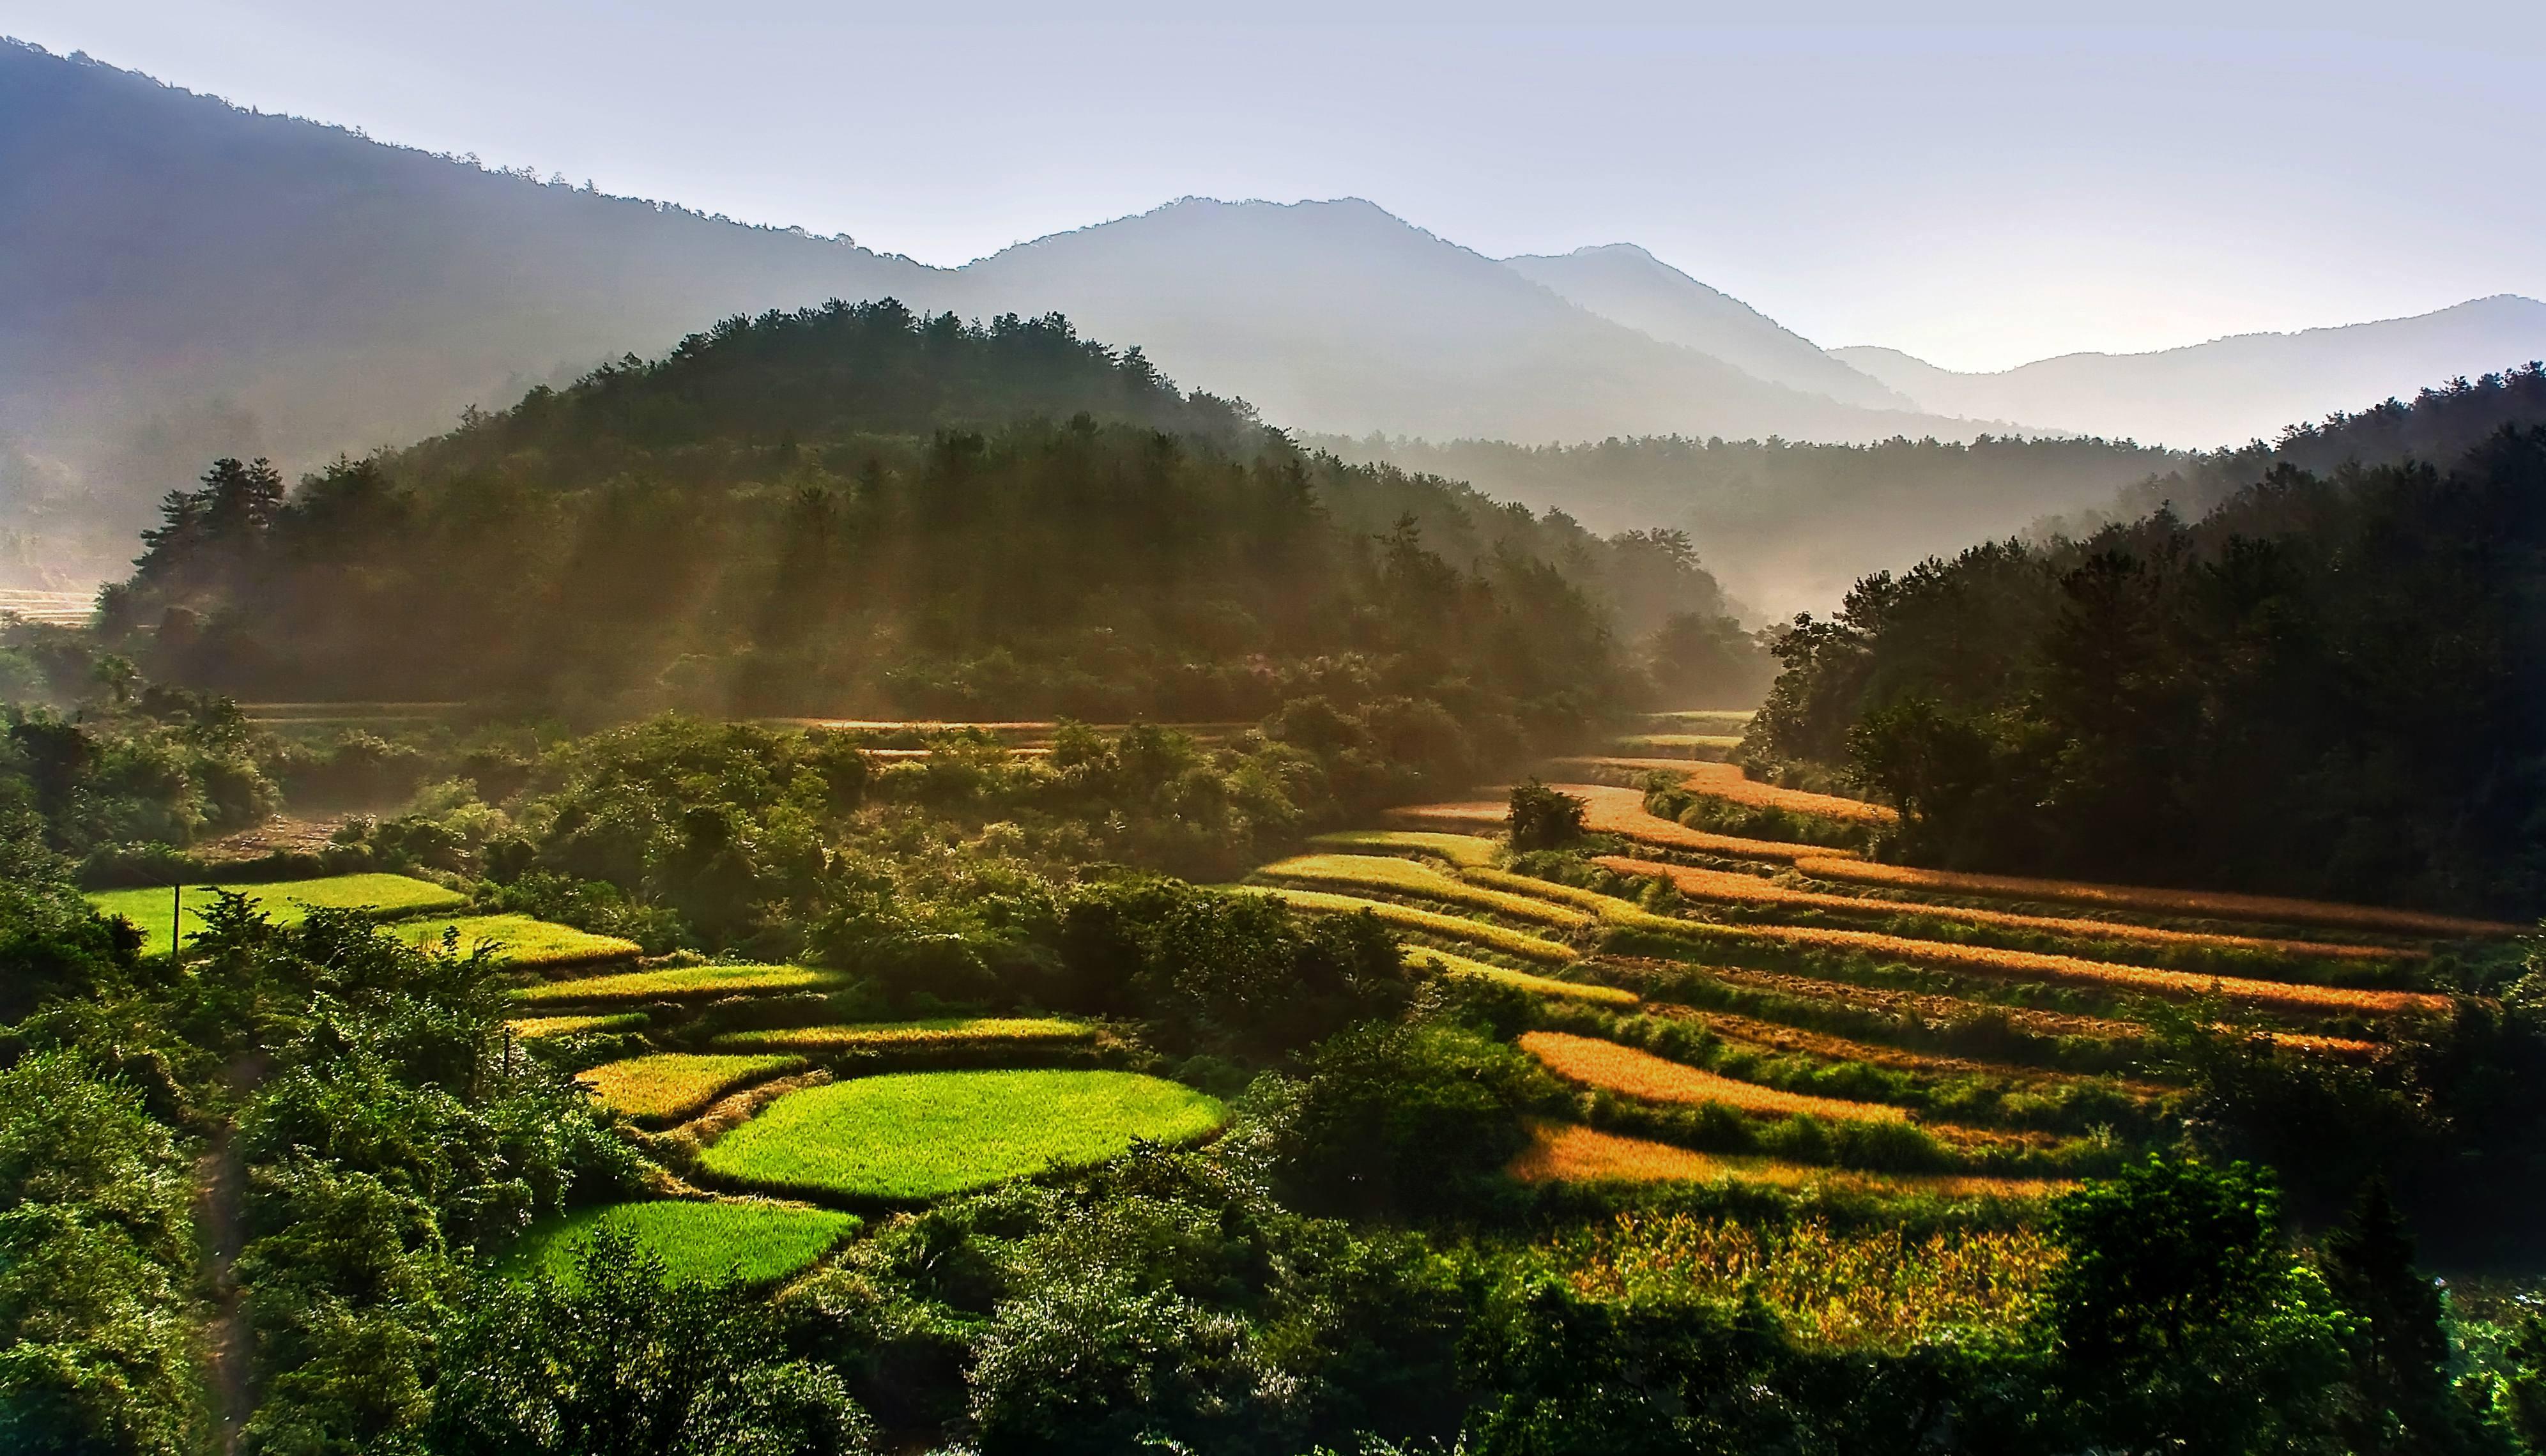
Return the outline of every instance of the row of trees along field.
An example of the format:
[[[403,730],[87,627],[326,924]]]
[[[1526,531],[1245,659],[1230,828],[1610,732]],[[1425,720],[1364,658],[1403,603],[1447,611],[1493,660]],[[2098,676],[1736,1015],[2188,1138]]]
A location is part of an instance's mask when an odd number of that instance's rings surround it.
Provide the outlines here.
[[[265,698],[515,698],[554,704],[774,713],[869,710],[965,716],[1256,718],[1301,692],[1436,699],[1464,714],[1564,718],[1637,695],[1650,671],[1670,698],[1738,698],[1764,683],[1766,664],[1677,532],[1593,536],[1567,519],[1494,504],[1464,485],[1304,452],[1237,403],[1179,391],[1134,350],[1118,355],[1053,317],[968,326],[883,302],[729,320],[651,364],[633,359],[409,449],[335,465],[290,491],[270,466],[226,461],[168,502],[130,580],[107,593],[103,627],[156,677]]]
[[[1904,813],[1898,852],[1929,865],[2249,889],[2533,916],[2546,907],[2546,374],[2534,367],[2293,434],[2256,476],[2195,522],[2165,507],[2075,537],[1994,543],[1860,581],[1832,619],[1799,618],[1776,650],[1785,666],[1742,750],[1753,772],[1802,781],[1835,771],[1877,791]],[[2356,463],[2401,447],[2419,458],[2370,467]]]

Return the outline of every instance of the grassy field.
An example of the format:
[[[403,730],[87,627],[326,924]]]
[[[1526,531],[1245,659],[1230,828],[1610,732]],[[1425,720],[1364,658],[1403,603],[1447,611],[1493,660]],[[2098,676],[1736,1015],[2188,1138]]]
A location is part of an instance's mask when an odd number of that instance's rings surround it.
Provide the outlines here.
[[[1576,1083],[1645,1100],[1689,1104],[1712,1102],[1734,1106],[1745,1112],[1776,1116],[1806,1114],[1833,1121],[1897,1122],[1906,1120],[1906,1112],[1895,1106],[1789,1092],[1738,1080],[1607,1041],[1562,1033],[1540,1031],[1523,1034],[1518,1044],[1561,1077]]]
[[[1731,857],[1789,863],[1805,857],[1817,859],[1846,856],[1847,851],[1810,844],[1754,839],[1694,829],[1645,811],[1642,791],[1624,787],[1568,783],[1552,787],[1584,802],[1586,828],[1660,847]],[[1507,821],[1508,806],[1504,800],[1490,799],[1410,806],[1389,812],[1393,817],[1408,822],[1502,826]]]
[[[429,950],[440,948],[445,931],[457,929],[459,954],[469,955],[482,945],[498,946],[501,959],[514,965],[543,967],[575,965],[636,958],[642,950],[636,942],[542,920],[523,914],[496,914],[446,919],[436,918],[408,921],[390,927],[391,932],[410,945]]]
[[[716,1039],[716,1047],[739,1050],[764,1049],[817,1054],[945,1046],[1041,1046],[1084,1043],[1093,1040],[1097,1029],[1086,1023],[1058,1018],[974,1017],[970,1018],[935,1018],[900,1022],[827,1025],[734,1032]]]
[[[2117,964],[2062,955],[1920,940],[1883,933],[1781,925],[1732,925],[1681,920],[1627,907],[1609,917],[1614,926],[1699,941],[1746,940],[1840,952],[1988,976],[2066,983],[2126,992],[2185,998],[2214,993],[2233,1000],[2294,1011],[2379,1015],[2437,1014],[2447,1011],[2448,997],[2429,993],[2345,987],[2208,975]]]
[[[2153,945],[2244,950],[2303,959],[2397,959],[2420,956],[2421,951],[2176,930],[2112,922],[1857,898],[1801,890],[1746,874],[1610,856],[1594,861],[1618,873],[1665,878],[1687,897],[1719,902],[1766,905],[1866,915],[1915,915],[1952,923],[2045,933],[2074,939],[2119,941]]]
[[[1634,992],[1618,987],[1534,975],[1428,948],[1416,947],[1407,950],[1408,962],[1419,965],[1429,962],[1443,974],[1483,978],[1537,994],[1583,1001],[1620,1008],[1636,1006],[1641,1000]]]
[[[1349,830],[1315,835],[1310,842],[1317,847],[1336,851],[1378,854],[1412,853],[1438,858],[1463,868],[1489,865],[1499,846],[1496,840],[1477,835],[1409,830]]]
[[[757,1187],[899,1203],[938,1197],[1052,1168],[1083,1167],[1120,1155],[1138,1138],[1181,1143],[1207,1135],[1225,1122],[1228,1110],[1218,1100],[1175,1083],[1128,1072],[1085,1071],[1001,1071],[905,1073],[863,1077],[788,1094],[704,1152],[702,1163],[713,1174]]]
[[[201,912],[211,906],[216,889],[241,894],[277,924],[298,924],[308,907],[369,909],[383,916],[436,911],[465,903],[467,897],[430,882],[392,874],[369,873],[289,881],[250,883],[209,882],[182,887],[186,933],[190,936],[202,929]],[[85,897],[102,914],[124,916],[143,932],[143,950],[162,953],[170,947],[172,897],[170,887],[94,892]]]
[[[840,985],[845,979],[837,972],[786,965],[706,966],[638,971],[517,986],[510,993],[516,1001],[537,1005],[598,1004],[709,998],[725,995],[826,989]]]
[[[1705,1297],[1739,1299],[1754,1293],[1800,1337],[1814,1344],[1902,1348],[1951,1329],[2018,1325],[2029,1315],[2061,1255],[2050,1236],[2040,1227],[1946,1229],[1909,1235],[1899,1228],[1837,1230],[1818,1218],[1780,1227],[1683,1214],[1627,1213],[1608,1226],[1578,1230],[1539,1247],[1540,1255],[1581,1294],[1615,1303]]]
[[[1620,751],[1718,757],[1739,746],[1740,735],[1684,732],[1651,732],[1625,735],[1612,740]]]
[[[1370,912],[1382,922],[1398,928],[1475,944],[1527,960],[1556,965],[1568,964],[1579,958],[1574,951],[1562,944],[1485,922],[1364,898],[1317,891],[1295,890],[1279,887],[1238,887],[1276,898],[1301,910],[1335,913]]]
[[[593,1067],[577,1075],[607,1109],[648,1123],[672,1122],[698,1112],[723,1094],[748,1083],[803,1069],[803,1059],[787,1055],[710,1055],[665,1052]]]
[[[1737,765],[1721,763],[1685,764],[1686,778],[1681,787],[1689,792],[1753,808],[1769,808],[1791,813],[1885,826],[1898,821],[1898,812],[1886,806],[1844,797],[1784,788],[1747,779]]]
[[[1810,853],[1796,864],[1801,872],[1815,878],[1935,893],[2081,903],[2168,915],[2295,924],[2316,924],[2378,932],[2445,937],[2516,937],[2533,933],[2536,927],[2384,907],[2225,893],[2185,891],[1919,869]]]
[[[764,1284],[792,1275],[829,1252],[856,1230],[860,1221],[851,1214],[754,1199],[719,1201],[663,1200],[615,1204],[578,1211],[535,1227],[510,1250],[501,1267],[516,1278],[542,1271],[570,1282],[574,1276],[578,1245],[603,1229],[626,1235],[662,1259],[673,1282]]]
[[[648,1018],[641,1012],[550,1016],[515,1019],[506,1023],[516,1037],[525,1040],[602,1032],[634,1031],[644,1027]]]
[[[1408,895],[1570,930],[1590,923],[1593,915],[1540,897],[1477,887],[1428,864],[1387,855],[1328,854],[1297,856],[1260,867],[1256,874],[1272,879],[1349,891],[1371,891]]]
[[[1742,1181],[1790,1187],[1812,1185],[1889,1193],[1921,1193],[1947,1197],[2034,1198],[2061,1192],[2074,1185],[2058,1180],[1948,1174],[1883,1174],[1840,1170],[1759,1156],[1709,1155],[1650,1140],[1619,1136],[1572,1124],[1543,1124],[1533,1129],[1531,1144],[1515,1159],[1508,1171],[1523,1182],[1571,1182]]]

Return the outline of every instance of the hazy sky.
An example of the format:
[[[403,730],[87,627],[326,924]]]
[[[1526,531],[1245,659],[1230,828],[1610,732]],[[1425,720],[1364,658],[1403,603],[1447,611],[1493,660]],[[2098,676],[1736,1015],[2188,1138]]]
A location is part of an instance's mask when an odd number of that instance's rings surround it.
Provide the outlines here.
[[[1495,256],[1629,239],[1825,344],[1889,343],[1955,368],[1994,368],[2073,349],[2150,349],[2235,332],[2393,317],[2503,291],[2546,298],[2545,6],[2403,6],[2178,4],[2064,8],[2067,24],[2030,23],[2047,5],[1903,8],[1777,6],[1774,27],[1737,23],[1771,8],[1499,6],[1071,7],[866,6],[799,0],[604,4],[591,0],[440,0],[430,5],[305,0],[0,0],[0,32],[258,107],[362,127],[375,136],[823,233],[944,264],[1190,195],[1279,200],[1361,195],[1443,236]]]

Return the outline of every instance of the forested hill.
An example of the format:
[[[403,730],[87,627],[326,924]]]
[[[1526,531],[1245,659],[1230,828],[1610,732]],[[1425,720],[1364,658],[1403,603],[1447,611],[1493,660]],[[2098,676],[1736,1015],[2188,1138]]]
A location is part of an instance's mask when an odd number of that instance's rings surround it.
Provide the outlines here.
[[[1994,544],[1861,581],[1833,620],[1801,624],[1779,648],[1786,666],[1743,750],[1759,770],[1800,762],[1840,768],[1903,810],[1902,852],[1924,863],[2418,903],[2530,918],[2546,911],[2546,380],[2533,368],[2293,434],[2267,471],[2193,525],[2166,509],[2052,545]],[[2434,452],[2427,460],[2363,466],[2361,456],[2392,449]],[[2343,463],[2323,475],[2301,468],[2309,459]]]
[[[632,360],[402,451],[336,465],[289,490],[272,469],[227,460],[167,502],[130,581],[109,591],[104,624],[158,677],[263,698],[501,698],[604,715],[668,706],[738,712],[1253,719],[1296,697],[1437,702],[1474,728],[1557,732],[1647,688],[1639,640],[1666,626],[1673,694],[1707,693],[1705,674],[1742,669],[1720,590],[1670,532],[1594,537],[1570,521],[1497,505],[1466,486],[1303,451],[1236,403],[1179,391],[1135,352],[1117,355],[1054,317],[971,326],[886,301],[730,320],[652,363]]]

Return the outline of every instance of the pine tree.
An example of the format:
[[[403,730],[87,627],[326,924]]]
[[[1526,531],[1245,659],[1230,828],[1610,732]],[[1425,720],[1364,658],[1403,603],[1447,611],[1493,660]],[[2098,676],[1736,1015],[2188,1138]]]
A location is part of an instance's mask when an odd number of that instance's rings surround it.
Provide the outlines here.
[[[2341,1419],[2346,1450],[2363,1455],[2444,1452],[2455,1448],[2453,1406],[2446,1370],[2449,1352],[2438,1292],[2414,1266],[2417,1246],[2382,1178],[2371,1178],[2344,1223],[2327,1233],[2320,1249],[2320,1265],[2333,1294],[2362,1323],[2352,1342],[2350,1387]]]

